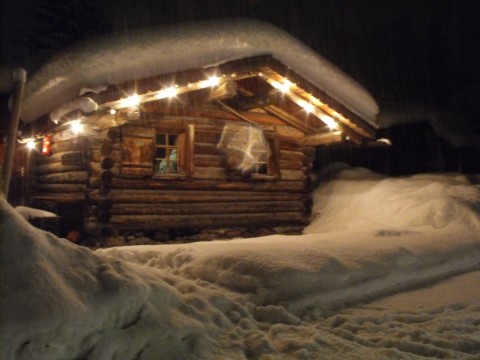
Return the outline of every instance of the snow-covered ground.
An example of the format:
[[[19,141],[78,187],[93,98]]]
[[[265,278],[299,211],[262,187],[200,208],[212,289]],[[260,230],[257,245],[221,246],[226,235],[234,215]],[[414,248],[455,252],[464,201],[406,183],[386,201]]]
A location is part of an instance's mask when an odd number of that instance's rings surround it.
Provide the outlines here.
[[[314,217],[302,236],[275,236],[189,244],[125,247],[91,251],[34,228],[2,199],[0,224],[1,238],[1,280],[2,284],[0,358],[5,359],[401,359],[447,358],[452,359],[480,359],[480,188],[460,174],[418,175],[406,178],[388,178],[363,169],[347,168],[339,172],[324,172],[324,181],[315,193]]]

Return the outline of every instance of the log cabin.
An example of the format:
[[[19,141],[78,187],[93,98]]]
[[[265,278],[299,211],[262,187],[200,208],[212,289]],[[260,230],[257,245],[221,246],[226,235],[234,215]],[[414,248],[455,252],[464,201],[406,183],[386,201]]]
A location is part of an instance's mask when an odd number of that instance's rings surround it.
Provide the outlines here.
[[[309,220],[311,201],[310,191],[315,147],[348,144],[366,146],[378,144],[375,138],[377,105],[366,90],[326,60],[286,33],[270,25],[254,21],[239,20],[230,24],[227,31],[224,24],[200,24],[135,38],[134,45],[119,44],[111,39],[75,49],[53,61],[34,75],[27,87],[22,119],[25,123],[23,142],[34,148],[27,163],[28,190],[26,196],[30,205],[55,212],[68,223],[66,227],[80,229],[92,236],[107,237],[123,231],[168,231],[175,229],[256,228],[306,225]],[[116,46],[113,55],[104,49]]]

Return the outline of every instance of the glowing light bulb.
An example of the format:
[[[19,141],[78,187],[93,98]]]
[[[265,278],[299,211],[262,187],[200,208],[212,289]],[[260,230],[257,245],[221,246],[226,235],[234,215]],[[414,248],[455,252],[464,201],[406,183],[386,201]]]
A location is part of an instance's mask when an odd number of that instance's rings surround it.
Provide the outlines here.
[[[33,139],[29,139],[26,144],[27,148],[30,150],[31,150],[35,149],[36,145],[35,140]]]
[[[305,101],[301,101],[300,103],[299,101],[299,105],[308,113],[312,112],[314,110],[314,106],[310,103]]]
[[[287,83],[282,83],[274,81],[273,82],[272,80],[271,85],[278,90],[283,93],[287,93],[289,91],[290,85]]]
[[[79,134],[83,131],[84,127],[80,120],[76,120],[71,122],[71,131],[75,134]]]
[[[178,94],[178,86],[171,86],[173,87],[166,88],[158,92],[155,96],[156,99],[161,99],[168,98],[170,99],[174,97]]]
[[[120,101],[120,107],[123,108],[130,107],[134,107],[140,104],[140,96],[137,94],[135,94],[131,96]]]
[[[115,115],[117,111],[116,110],[112,108],[112,109],[109,110],[109,112],[111,115]]]
[[[209,77],[206,81],[205,79],[205,84],[208,86],[213,87],[218,86],[220,82],[220,79],[218,77],[214,76],[211,77]]]
[[[320,117],[320,118],[327,126],[330,130],[337,130],[339,129],[339,125],[338,124],[333,118],[328,115],[324,114],[323,113]]]

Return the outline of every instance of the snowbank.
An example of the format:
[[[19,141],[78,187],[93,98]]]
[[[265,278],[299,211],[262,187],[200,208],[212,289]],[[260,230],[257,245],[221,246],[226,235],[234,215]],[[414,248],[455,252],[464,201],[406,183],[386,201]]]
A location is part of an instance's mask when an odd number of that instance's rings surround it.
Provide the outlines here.
[[[184,353],[194,350],[200,350],[204,331],[209,328],[190,315],[190,310],[178,291],[164,281],[162,276],[153,269],[146,269],[109,257],[93,253],[88,249],[76,246],[47,232],[34,228],[1,198],[0,204],[1,258],[1,317],[0,358],[7,359],[63,360],[76,358],[101,359],[132,359],[140,357],[154,359],[161,353],[174,358],[182,358]]]
[[[461,174],[421,174],[403,178],[389,178],[362,168],[346,169],[334,175],[334,180],[323,183],[314,194],[313,222],[303,231],[308,233],[369,230],[377,228],[380,234],[383,229],[388,233],[401,235],[403,231],[426,231],[437,230],[467,233],[480,233],[480,224],[478,214],[480,201],[479,186],[472,185],[467,177]]]
[[[17,206],[16,208],[15,206],[15,211],[21,215],[21,216],[27,220],[30,220],[36,218],[43,218],[56,217],[57,215],[51,212],[46,211],[44,210],[38,209],[22,206]]]
[[[480,269],[480,190],[460,175],[420,175],[409,178],[389,179],[362,169],[345,169],[318,188],[315,198],[315,218],[304,236],[277,236],[177,245],[143,246],[104,249],[92,252],[32,227],[2,199],[0,223],[1,239],[2,328],[0,340],[1,358],[16,359],[274,359],[336,359],[379,358],[419,359],[423,356],[458,359],[473,359],[480,354],[480,292],[475,299],[456,297],[462,303],[451,303],[445,293],[441,304],[431,303],[426,308],[392,309],[394,302],[357,306],[363,302],[427,285],[454,275]]]
[[[106,36],[87,42],[59,55],[44,66],[32,76],[26,87],[21,117],[26,122],[32,121],[78,96],[83,88],[98,88],[105,85],[115,85],[129,80],[142,78],[164,73],[211,66],[233,60],[260,55],[272,55],[307,79],[355,113],[376,125],[375,118],[379,108],[372,96],[359,84],[325,59],[287,33],[269,24],[254,20],[229,19],[224,21],[201,22],[133,31],[127,34]]]

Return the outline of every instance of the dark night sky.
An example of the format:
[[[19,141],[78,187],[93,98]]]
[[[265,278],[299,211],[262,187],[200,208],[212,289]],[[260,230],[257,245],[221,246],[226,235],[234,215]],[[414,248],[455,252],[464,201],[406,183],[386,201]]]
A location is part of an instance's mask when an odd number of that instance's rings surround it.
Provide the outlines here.
[[[273,23],[294,35],[363,84],[377,99],[381,107],[392,101],[410,101],[452,108],[463,113],[474,120],[480,118],[476,102],[478,98],[480,85],[478,40],[480,33],[479,17],[480,13],[480,1],[476,0],[296,0],[178,0],[174,1],[148,0],[127,1],[113,0],[96,1],[90,0],[19,0],[10,2],[2,1],[2,63],[33,69],[39,61],[53,55],[55,50],[38,48],[38,39],[51,36],[55,31],[68,34],[54,46],[60,48],[73,41],[82,40],[93,34],[112,30],[125,33],[136,27],[212,18],[245,17],[255,18]],[[53,3],[57,12],[66,11],[64,15],[47,21],[37,10]],[[68,10],[59,10],[58,4],[72,4]],[[30,51],[25,50],[23,44],[30,44]],[[32,42],[37,48],[32,49]]]

